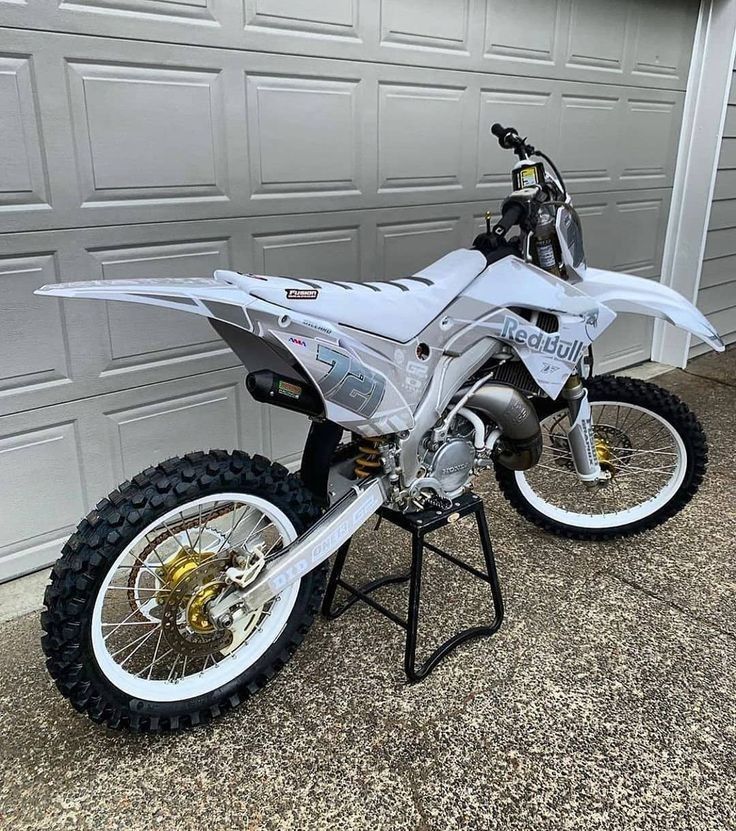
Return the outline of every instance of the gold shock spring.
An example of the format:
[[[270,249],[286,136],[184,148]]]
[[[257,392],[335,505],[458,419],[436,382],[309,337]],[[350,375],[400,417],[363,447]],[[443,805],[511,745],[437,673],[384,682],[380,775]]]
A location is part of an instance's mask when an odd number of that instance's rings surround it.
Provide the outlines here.
[[[376,438],[367,438],[362,440],[359,446],[359,453],[355,460],[355,476],[362,479],[368,478],[378,472],[382,465],[380,454],[380,439]]]

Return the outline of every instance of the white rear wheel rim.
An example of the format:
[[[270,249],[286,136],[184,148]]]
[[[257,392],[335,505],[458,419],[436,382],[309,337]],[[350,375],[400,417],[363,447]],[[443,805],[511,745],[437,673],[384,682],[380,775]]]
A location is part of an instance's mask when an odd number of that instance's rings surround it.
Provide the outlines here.
[[[103,622],[106,597],[118,587],[112,585],[127,558],[153,532],[176,520],[182,513],[192,510],[202,511],[214,503],[231,503],[260,512],[270,523],[285,546],[297,537],[296,530],[287,516],[273,504],[257,496],[239,493],[220,493],[193,500],[178,506],[149,524],[123,549],[109,570],[96,596],[91,623],[91,639],[94,656],[101,671],[112,684],[123,692],[138,699],[161,702],[181,701],[207,694],[225,685],[243,673],[256,662],[281,635],[295,605],[300,585],[298,581],[285,589],[274,601],[262,624],[241,644],[217,663],[198,673],[178,678],[176,672],[171,680],[147,678],[145,671],[141,676],[129,671],[120,662],[128,654],[124,651],[121,658],[112,654],[117,650],[108,646],[110,624]],[[143,631],[153,649],[159,638],[152,623]]]
[[[671,450],[661,451],[660,456],[664,453],[672,469],[670,475],[655,494],[635,505],[618,510],[602,511],[598,513],[573,510],[561,504],[564,497],[563,487],[586,489],[574,472],[559,476],[559,480],[564,482],[558,499],[540,494],[541,487],[540,472],[550,470],[547,441],[545,436],[545,447],[539,466],[527,472],[517,471],[515,475],[516,482],[522,495],[529,505],[541,514],[559,523],[577,528],[602,529],[625,526],[647,518],[665,506],[676,494],[685,478],[687,465],[687,452],[681,436],[670,423],[653,411],[637,405],[613,401],[593,401],[591,406],[596,427],[605,418],[606,408],[621,408],[640,413],[660,424],[670,441]],[[550,421],[558,417],[558,412],[542,420],[543,435]],[[650,461],[652,457],[640,454],[640,466]]]

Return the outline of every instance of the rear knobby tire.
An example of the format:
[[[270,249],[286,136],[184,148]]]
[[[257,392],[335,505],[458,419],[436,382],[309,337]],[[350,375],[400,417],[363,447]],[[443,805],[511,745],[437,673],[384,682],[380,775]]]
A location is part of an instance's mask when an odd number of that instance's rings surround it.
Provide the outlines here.
[[[53,567],[51,581],[46,590],[42,618],[42,645],[49,671],[59,689],[76,710],[87,714],[92,720],[116,728],[127,728],[143,732],[169,731],[201,724],[235,707],[266,685],[281,669],[301,643],[314,620],[323,593],[327,566],[322,566],[302,578],[294,606],[280,635],[255,663],[225,685],[203,695],[182,701],[148,701],[134,698],[113,685],[100,669],[91,644],[91,620],[96,597],[105,577],[123,548],[146,526],[171,509],[200,497],[227,491],[257,496],[273,504],[288,517],[298,535],[304,532],[320,516],[320,509],[299,478],[264,457],[216,450],[188,454],[182,458],[173,458],[146,470],[121,485],[99,504],[81,523],[65,545],[61,557]]]
[[[684,479],[670,499],[656,511],[633,522],[606,528],[589,528],[561,522],[544,514],[528,501],[519,486],[518,473],[496,465],[496,477],[502,492],[511,505],[525,518],[549,533],[566,538],[585,540],[602,540],[631,536],[658,526],[676,514],[689,503],[699,489],[707,469],[708,451],[706,436],[696,416],[676,395],[652,383],[632,378],[603,375],[585,381],[591,403],[598,401],[613,401],[636,406],[650,411],[666,421],[678,434],[684,446],[686,455]],[[565,408],[564,400],[537,399],[535,404],[541,420]]]

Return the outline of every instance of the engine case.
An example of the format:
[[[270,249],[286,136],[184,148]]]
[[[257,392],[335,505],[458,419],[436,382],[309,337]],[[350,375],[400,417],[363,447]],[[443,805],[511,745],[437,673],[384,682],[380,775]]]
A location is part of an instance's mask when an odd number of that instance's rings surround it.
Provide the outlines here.
[[[425,458],[425,465],[428,470],[428,476],[436,479],[440,484],[448,497],[454,497],[461,492],[472,474],[475,460],[475,450],[471,440],[461,437],[454,437],[449,439],[434,452],[428,452]]]

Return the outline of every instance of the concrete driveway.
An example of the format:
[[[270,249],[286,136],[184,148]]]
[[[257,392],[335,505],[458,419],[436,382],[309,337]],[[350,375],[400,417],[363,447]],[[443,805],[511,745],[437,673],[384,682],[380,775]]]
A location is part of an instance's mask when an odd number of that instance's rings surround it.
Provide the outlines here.
[[[736,828],[736,481],[735,476],[736,350],[724,356],[709,356],[656,380],[690,402],[704,422],[711,444],[710,475],[697,499],[662,528],[628,541],[585,545],[545,536],[515,516],[489,481],[483,485],[507,608],[506,623],[497,638],[465,646],[420,685],[403,684],[400,632],[362,607],[333,623],[317,622],[306,644],[272,686],[248,705],[208,727],[177,736],[149,737],[106,731],[72,712],[45,674],[35,613],[0,627],[0,826],[15,829],[300,829],[497,829],[505,831],[544,829],[678,829],[720,831]],[[484,594],[444,565],[431,563],[426,590],[428,626],[437,635],[448,634],[456,622],[476,620],[484,612]],[[386,528],[364,535],[355,569],[367,574],[405,554],[404,539]]]

